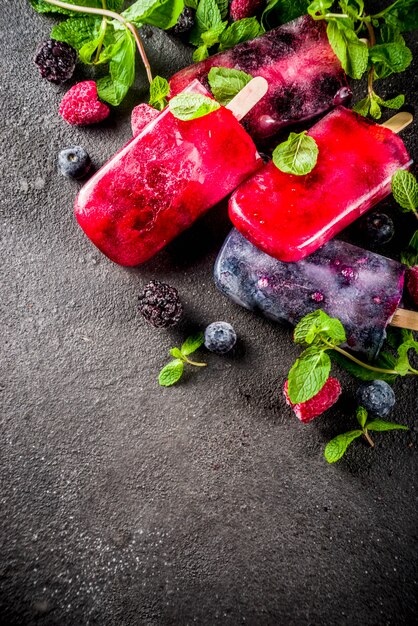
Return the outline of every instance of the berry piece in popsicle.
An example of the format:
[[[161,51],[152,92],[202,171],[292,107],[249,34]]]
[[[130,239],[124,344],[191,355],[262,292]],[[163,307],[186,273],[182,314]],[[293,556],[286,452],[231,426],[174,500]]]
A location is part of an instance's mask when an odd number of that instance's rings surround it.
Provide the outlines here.
[[[207,115],[186,121],[175,118],[168,107],[163,111],[91,178],[81,190],[75,202],[75,214],[80,226],[95,245],[112,260],[122,265],[133,266],[147,261],[206,211],[228,195],[246,178],[263,164],[251,138],[228,108],[220,107]],[[267,86],[263,79],[254,79],[235,97],[253,103],[266,92]],[[190,94],[209,95],[196,80],[186,91]]]
[[[214,55],[207,59],[184,69],[174,75],[170,81],[171,96],[178,94],[194,79],[198,79],[208,88],[208,73],[212,67],[226,67],[241,70],[253,76],[263,76],[269,84],[268,93],[251,111],[244,120],[244,126],[255,140],[265,139],[274,135],[283,127],[306,120],[325,112],[334,106],[348,101],[351,95],[344,72],[328,41],[325,22],[313,20],[310,16],[306,15],[250,41],[239,44],[228,50]]]
[[[303,175],[290,174],[279,170],[272,161],[239,187],[229,200],[230,218],[238,230],[255,245],[268,254],[283,261],[292,262],[297,261],[309,255],[389,194],[391,189],[391,177],[397,169],[409,167],[411,160],[402,140],[392,131],[340,106],[328,114],[310,129],[308,135],[314,139],[318,148],[318,158],[315,166],[310,173]]]
[[[259,250],[234,229],[227,238],[218,256],[214,269],[215,282],[220,291],[237,303],[251,310],[258,311],[270,319],[295,325],[306,315],[318,309],[324,310],[329,316],[338,318],[345,328],[348,348],[364,353],[370,358],[376,357],[386,336],[386,326],[391,323],[402,296],[405,266],[395,261],[338,240],[332,240],[308,257],[296,263],[281,262]]]

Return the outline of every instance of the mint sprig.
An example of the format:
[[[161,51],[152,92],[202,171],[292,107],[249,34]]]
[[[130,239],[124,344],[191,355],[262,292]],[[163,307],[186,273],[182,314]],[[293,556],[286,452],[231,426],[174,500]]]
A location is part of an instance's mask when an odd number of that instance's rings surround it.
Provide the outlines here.
[[[378,419],[368,419],[368,414],[365,408],[361,406],[357,408],[356,415],[357,420],[361,428],[340,434],[329,442],[325,448],[324,455],[328,463],[333,463],[341,459],[344,455],[352,442],[362,436],[366,439],[371,447],[374,447],[374,443],[368,431],[382,432],[394,430],[410,430],[407,426]]]
[[[412,365],[409,359],[409,351],[413,349],[418,355],[418,344],[410,336],[398,346],[396,356],[386,353],[381,353],[379,359],[370,364],[362,361],[341,347],[346,340],[345,331],[340,321],[336,318],[332,318],[320,309],[305,316],[297,325],[294,332],[294,341],[307,347],[298,358],[289,371],[288,382],[288,392],[290,401],[294,404],[306,402],[320,391],[328,379],[331,368],[330,356],[353,375],[364,380],[384,379],[391,383],[398,375],[418,375],[418,371]]]
[[[273,152],[272,159],[275,166],[283,172],[300,176],[305,175],[312,171],[316,164],[318,156],[318,147],[314,139],[307,134],[307,130],[300,133],[291,132],[288,139],[277,146]]]
[[[109,64],[109,74],[97,80],[98,95],[101,99],[115,106],[121,103],[135,79],[135,51],[138,50],[147,73],[148,80],[151,84],[153,80],[150,65],[137,29],[146,23],[166,30],[175,25],[184,7],[184,0],[137,0],[121,13],[124,4],[123,0],[34,0],[30,0],[32,6],[39,13],[55,13],[71,16],[52,29],[51,37],[69,44],[78,51],[81,62],[93,65]]]
[[[183,121],[187,121],[199,118],[207,115],[219,109],[220,105],[217,101],[201,94],[181,93],[171,99],[169,103],[169,108],[174,117]]]
[[[184,365],[187,364],[198,367],[205,367],[207,363],[197,362],[189,359],[188,356],[196,351],[204,342],[204,334],[200,332],[187,338],[180,348],[176,347],[170,349],[170,355],[175,358],[162,368],[159,374],[158,381],[160,385],[166,387],[171,386],[179,381],[184,371]]]
[[[149,104],[157,109],[161,111],[167,106],[167,97],[170,92],[170,87],[168,82],[166,79],[159,76],[155,76],[150,86],[150,93]]]

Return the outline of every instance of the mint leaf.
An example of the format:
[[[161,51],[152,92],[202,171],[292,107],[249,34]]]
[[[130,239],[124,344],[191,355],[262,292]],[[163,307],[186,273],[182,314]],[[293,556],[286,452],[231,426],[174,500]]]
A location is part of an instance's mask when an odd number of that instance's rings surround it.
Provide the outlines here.
[[[110,62],[109,67],[110,74],[98,80],[97,85],[98,94],[101,99],[115,106],[119,105],[124,98],[130,86],[133,84],[135,76],[135,55],[136,47],[134,39],[129,31],[125,31],[124,37],[115,48],[115,53]]]
[[[375,74],[377,78],[384,78],[392,74],[404,71],[410,64],[412,60],[412,54],[409,48],[402,43],[392,42],[390,43],[378,44],[369,49],[369,56],[374,65]]]
[[[372,97],[370,103],[370,109],[369,113],[373,119],[380,119],[382,112],[381,114],[381,109],[378,103],[374,97]]]
[[[170,355],[174,357],[176,359],[184,360],[183,357],[183,355],[180,349],[176,347],[175,347],[171,349],[170,350]]]
[[[378,103],[382,106],[392,109],[398,109],[404,105],[405,100],[405,96],[402,94],[399,95],[394,98],[387,100],[386,101],[381,98],[375,94],[375,98]]]
[[[344,328],[340,321],[336,318],[332,318],[320,309],[303,317],[295,328],[293,338],[296,343],[305,343],[312,344],[319,335],[321,335],[336,346],[346,341],[346,336]]]
[[[356,415],[357,420],[362,428],[364,429],[367,419],[368,415],[367,410],[363,407],[361,406],[357,408]]]
[[[174,26],[177,22],[179,16],[183,10],[184,6],[183,0],[138,0],[121,14],[128,20],[133,23],[138,27],[143,24],[147,24],[158,27],[165,30]]]
[[[96,40],[100,34],[102,21],[101,17],[88,16],[83,17],[78,17],[70,18],[53,27],[51,33],[51,38],[64,42],[76,49],[79,50],[87,43],[92,40]]]
[[[166,387],[170,386],[174,384],[180,379],[182,375],[184,370],[184,366],[183,362],[179,359],[175,359],[167,364],[160,372],[158,379],[159,384]]]
[[[318,155],[318,147],[314,139],[307,135],[307,130],[300,133],[295,133],[291,132],[288,139],[284,142],[278,145],[273,152],[272,159],[275,166],[280,170],[286,173],[297,175],[306,175],[315,167]]]
[[[215,0],[200,0],[195,16],[195,25],[192,30],[190,38],[190,42],[195,45],[199,45],[202,33],[206,32],[218,26],[219,27],[222,23],[221,13]]]
[[[407,426],[394,423],[385,421],[383,420],[377,419],[372,421],[368,422],[367,426],[367,430],[383,432],[393,430],[410,430]]]
[[[414,267],[412,266],[418,265],[418,230],[416,230],[410,241],[406,250],[401,255],[401,259],[402,263],[403,263],[409,267]]]
[[[268,30],[289,22],[306,13],[307,7],[309,0],[293,0],[289,2],[285,0],[270,0],[263,12],[261,18],[261,22],[264,28]]]
[[[209,72],[208,77],[209,84],[213,95],[220,104],[225,105],[231,101],[252,78],[252,76],[242,71],[223,67],[212,67]]]
[[[209,48],[219,42],[219,38],[227,23],[222,22],[221,24],[201,34],[201,41]]]
[[[330,44],[334,52],[339,59],[345,72],[351,77],[359,80],[367,69],[369,52],[366,44],[360,40],[354,31],[350,28],[341,20],[333,20],[328,23],[327,29],[327,33]]]
[[[363,367],[352,361],[343,355],[335,351],[331,351],[331,359],[351,374],[362,381],[381,380],[391,383],[397,378],[397,374],[387,374],[370,370]],[[393,369],[395,362],[395,358],[390,354],[385,352],[381,352],[378,359],[374,361],[371,365],[377,367],[385,369]]]
[[[223,31],[219,38],[220,45],[219,48],[220,51],[228,49],[240,43],[253,39],[264,32],[259,23],[255,17],[249,17],[251,18],[246,18],[233,22],[227,29]]]
[[[407,374],[410,369],[410,364],[408,354],[411,349],[415,351],[418,355],[418,341],[411,339],[402,343],[397,349],[398,357],[394,366],[394,368],[399,374],[403,376]]]
[[[398,204],[406,211],[411,211],[416,212],[418,207],[418,182],[411,172],[406,170],[398,169],[392,177],[391,183],[393,196]]]
[[[226,18],[228,13],[228,8],[229,4],[228,0],[216,0],[216,3],[219,9],[221,16],[222,20]]]
[[[209,97],[199,94],[185,93],[181,93],[171,99],[169,103],[170,110],[174,117],[183,121],[187,121],[203,117],[220,108],[219,103]]]
[[[204,332],[200,332],[188,337],[181,347],[181,353],[186,356],[196,351],[204,342]]]
[[[417,0],[398,0],[388,7],[384,13],[384,18],[387,24],[402,31],[409,31],[418,28],[418,19]]]
[[[317,18],[317,15],[322,16],[327,13],[327,11],[333,4],[335,0],[313,0],[309,5],[307,9],[308,14],[312,16],[315,19],[322,19],[322,17]]]
[[[288,381],[288,392],[290,401],[294,404],[302,403],[307,401],[317,394],[321,390],[328,378],[331,366],[331,362],[329,356],[324,350],[320,350],[316,347],[308,347],[300,356],[296,361],[289,372]]]
[[[184,4],[185,6],[193,9],[196,10],[198,5],[198,0],[184,0]]]
[[[370,98],[367,95],[367,97],[361,100],[353,106],[353,111],[365,117],[369,114],[371,102]]]
[[[209,54],[207,46],[205,44],[201,45],[194,51],[192,59],[196,63],[208,58]]]
[[[361,430],[356,430],[347,432],[337,436],[328,443],[324,451],[324,455],[328,463],[333,463],[339,460],[345,453],[348,447],[352,442],[354,440],[359,437],[363,434]]]
[[[150,86],[150,95],[149,104],[154,107],[161,111],[164,109],[167,104],[167,99],[165,98],[169,95],[170,91],[169,83],[166,79],[159,76],[155,76]]]

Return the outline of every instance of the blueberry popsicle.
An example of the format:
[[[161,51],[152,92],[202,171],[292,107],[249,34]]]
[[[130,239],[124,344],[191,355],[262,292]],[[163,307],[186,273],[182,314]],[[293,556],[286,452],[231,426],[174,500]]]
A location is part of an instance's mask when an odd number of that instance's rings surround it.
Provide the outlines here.
[[[247,177],[263,164],[251,138],[229,108],[221,107],[205,116],[187,121],[176,119],[167,107],[91,178],[81,190],[75,202],[75,215],[80,226],[95,245],[114,262],[127,266],[133,266],[145,262],[211,207],[228,195]],[[254,79],[236,96],[235,103],[245,96],[246,107],[254,94],[253,83],[257,83],[261,98],[267,88],[264,79]],[[186,91],[192,93],[209,94],[196,80]]]
[[[237,229],[254,244],[268,254],[283,261],[292,262],[300,260],[313,252],[390,193],[392,176],[397,169],[409,167],[411,160],[402,140],[390,129],[375,123],[339,105],[310,129],[308,135],[314,138],[318,147],[318,158],[315,166],[309,174],[299,176],[282,172],[271,161],[240,186],[231,197],[229,203],[230,218]]]
[[[245,118],[244,126],[255,140],[264,139],[275,135],[282,127],[312,118],[349,99],[351,95],[344,72],[328,41],[325,24],[321,21],[314,21],[310,16],[306,15],[250,41],[245,42],[182,70],[170,79],[171,96],[175,95],[185,88],[192,80],[198,78],[207,88],[209,84],[207,78],[209,71],[212,67],[223,67],[239,69],[253,76],[263,76],[269,83],[268,93]]]
[[[377,356],[386,335],[386,326],[391,322],[402,296],[405,266],[395,261],[338,240],[332,240],[308,257],[296,263],[287,263],[277,260],[261,251],[243,237],[237,230],[233,229],[226,240],[217,259],[214,272],[215,282],[219,290],[235,302],[251,310],[259,311],[270,319],[295,325],[306,315],[320,308],[332,317],[337,317],[345,327],[348,347],[353,350],[364,353],[371,359]]]

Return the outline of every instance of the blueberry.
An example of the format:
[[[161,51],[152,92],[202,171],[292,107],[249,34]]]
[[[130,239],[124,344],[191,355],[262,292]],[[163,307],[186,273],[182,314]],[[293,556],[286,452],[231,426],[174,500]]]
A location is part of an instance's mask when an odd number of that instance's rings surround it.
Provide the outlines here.
[[[373,244],[384,244],[389,242],[392,238],[394,234],[394,225],[392,219],[387,214],[378,212],[373,212],[361,220],[359,227],[361,233],[364,240]]]
[[[85,177],[91,169],[91,159],[87,152],[81,146],[74,146],[60,151],[58,158],[58,166],[61,173],[65,176],[77,180]]]
[[[235,331],[229,323],[220,321],[212,323],[205,329],[205,345],[208,350],[218,354],[225,354],[233,348],[236,342],[237,338]]]
[[[371,382],[362,384],[358,389],[356,394],[358,402],[362,406],[373,415],[379,417],[385,417],[392,409],[395,403],[395,395],[389,384],[381,380],[376,380]]]

